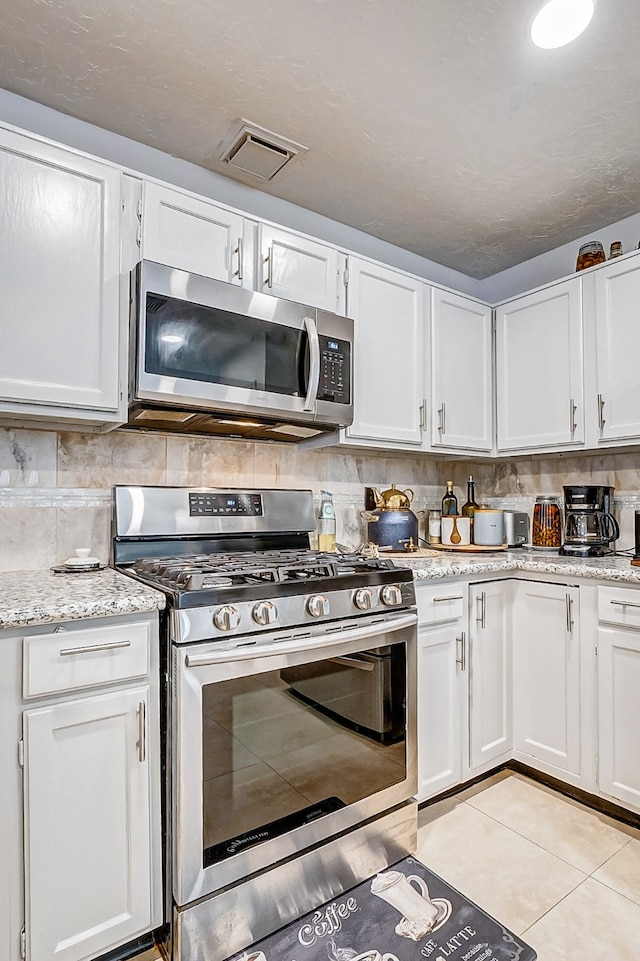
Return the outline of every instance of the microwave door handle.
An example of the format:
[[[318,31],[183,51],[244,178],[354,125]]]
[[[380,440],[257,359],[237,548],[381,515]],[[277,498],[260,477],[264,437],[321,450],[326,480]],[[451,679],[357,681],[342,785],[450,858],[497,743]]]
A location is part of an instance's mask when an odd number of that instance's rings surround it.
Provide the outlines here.
[[[303,407],[303,411],[314,411],[319,386],[320,372],[320,348],[316,322],[313,318],[305,316],[303,319],[304,327],[307,333],[309,345],[309,352],[310,358],[308,388]]]

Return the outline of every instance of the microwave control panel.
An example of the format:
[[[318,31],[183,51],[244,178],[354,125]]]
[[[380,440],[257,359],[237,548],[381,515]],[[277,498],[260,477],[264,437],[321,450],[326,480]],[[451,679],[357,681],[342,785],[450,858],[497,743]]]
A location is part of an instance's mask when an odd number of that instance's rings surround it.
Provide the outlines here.
[[[321,400],[337,403],[349,404],[351,399],[350,394],[351,345],[348,341],[340,340],[323,335],[319,335],[320,353],[320,377],[317,398]]]

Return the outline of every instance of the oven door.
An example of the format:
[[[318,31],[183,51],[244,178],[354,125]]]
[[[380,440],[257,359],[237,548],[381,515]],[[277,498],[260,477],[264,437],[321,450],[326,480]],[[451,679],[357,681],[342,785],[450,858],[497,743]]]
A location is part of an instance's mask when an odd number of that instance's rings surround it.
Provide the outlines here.
[[[287,418],[302,422],[348,425],[352,419],[351,386],[351,347],[353,320],[144,260],[134,274],[137,313],[135,401],[269,418]]]
[[[410,799],[417,789],[416,760],[416,614],[409,611],[309,628],[297,638],[290,631],[173,648],[171,744],[172,748],[173,892],[176,904],[182,906],[271,866]],[[393,737],[380,739],[375,725],[358,723],[363,690],[382,676],[374,664],[380,656],[394,666],[383,674],[395,689],[379,692],[380,701],[392,697],[395,712]],[[333,676],[342,697],[328,707],[293,690],[293,678],[302,675],[327,678]],[[403,723],[398,723],[398,710],[403,712]],[[348,677],[356,690],[349,693]]]

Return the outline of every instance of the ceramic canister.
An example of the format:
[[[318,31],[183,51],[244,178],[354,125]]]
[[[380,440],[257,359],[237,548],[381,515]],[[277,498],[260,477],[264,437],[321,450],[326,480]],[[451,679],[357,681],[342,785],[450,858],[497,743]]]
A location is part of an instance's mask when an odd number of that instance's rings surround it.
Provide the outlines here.
[[[471,541],[470,524],[470,518],[467,516],[455,515],[443,515],[441,521],[441,541],[443,545],[455,547],[456,546],[465,546],[469,545]]]
[[[504,538],[504,511],[499,509],[478,508],[474,513],[474,528],[473,535],[474,543],[480,546],[502,546]]]

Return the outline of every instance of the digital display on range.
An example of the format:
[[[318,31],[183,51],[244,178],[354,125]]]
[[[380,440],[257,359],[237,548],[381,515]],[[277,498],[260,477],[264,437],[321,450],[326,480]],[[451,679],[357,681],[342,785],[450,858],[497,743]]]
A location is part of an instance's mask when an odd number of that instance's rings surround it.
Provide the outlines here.
[[[229,516],[233,515],[244,516],[262,516],[263,512],[262,498],[260,494],[255,493],[231,494],[212,492],[189,492],[189,510],[190,516],[213,516],[222,515]]]

